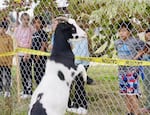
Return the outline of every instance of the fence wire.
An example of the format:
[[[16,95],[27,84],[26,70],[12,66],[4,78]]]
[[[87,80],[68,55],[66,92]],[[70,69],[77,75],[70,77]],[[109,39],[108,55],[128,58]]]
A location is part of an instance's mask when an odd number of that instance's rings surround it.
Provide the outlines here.
[[[100,57],[120,59],[137,60],[150,61],[149,43],[150,41],[150,0],[133,0],[135,1],[127,0],[2,0],[0,4],[0,54],[12,51],[17,48],[24,48],[47,52],[51,52],[54,42],[54,32],[57,25],[55,18],[62,16],[68,18],[75,19],[77,23],[87,35],[87,37],[81,40],[71,42],[72,50],[75,56],[92,57]],[[144,115],[148,115],[150,111],[150,70],[149,66],[121,66],[110,64],[104,64],[86,61],[87,60],[75,60],[75,65],[83,64],[87,71],[88,79],[84,85],[79,76],[72,85],[70,95],[68,112],[66,109],[66,115],[74,114],[101,115]],[[0,56],[0,115],[27,115],[29,105],[32,94],[37,86],[38,86],[45,72],[45,68],[46,60],[50,57],[21,53],[10,56]],[[70,108],[75,108],[76,112],[74,109],[70,110]]]

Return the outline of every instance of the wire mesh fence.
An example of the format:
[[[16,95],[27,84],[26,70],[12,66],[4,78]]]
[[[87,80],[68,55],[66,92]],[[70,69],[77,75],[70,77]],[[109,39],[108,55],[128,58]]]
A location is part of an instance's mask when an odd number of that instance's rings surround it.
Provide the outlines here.
[[[39,84],[45,72],[45,67],[46,61],[50,56],[41,56],[21,52],[9,53],[18,48],[23,48],[46,52],[50,53],[55,41],[55,35],[54,33],[58,23],[57,17],[64,17],[68,19],[74,19],[80,27],[80,32],[85,34],[84,38],[70,43],[73,52],[76,56],[91,57],[115,59],[140,60],[149,62],[150,60],[149,50],[150,32],[149,26],[150,22],[150,0],[133,0],[135,1],[127,0],[87,0],[5,0],[0,3],[0,61],[0,115],[27,115],[28,110],[31,97],[35,89]],[[83,64],[88,74],[88,78],[87,83],[82,84],[78,78],[74,84],[73,84],[70,97],[70,107],[76,108],[76,110],[80,109],[85,110],[84,113],[90,115],[137,115],[141,114],[144,115],[148,115],[150,110],[150,96],[149,92],[150,81],[149,77],[150,73],[149,64],[146,66],[139,65],[133,66],[132,64],[119,66],[115,64],[97,63],[84,60],[79,60],[75,59],[75,65]],[[73,112],[66,111],[66,115],[70,115],[76,114],[77,111],[71,111]]]

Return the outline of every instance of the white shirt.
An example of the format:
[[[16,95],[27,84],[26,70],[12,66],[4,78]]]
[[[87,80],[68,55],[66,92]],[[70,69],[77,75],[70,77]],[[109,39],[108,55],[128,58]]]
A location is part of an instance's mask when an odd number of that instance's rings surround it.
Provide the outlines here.
[[[68,0],[56,0],[57,6],[59,8],[64,7],[68,7],[69,3],[68,4]]]

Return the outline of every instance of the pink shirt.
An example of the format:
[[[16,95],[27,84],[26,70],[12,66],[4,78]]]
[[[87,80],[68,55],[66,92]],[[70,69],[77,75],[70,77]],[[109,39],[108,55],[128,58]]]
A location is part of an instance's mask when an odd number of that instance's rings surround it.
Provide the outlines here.
[[[24,26],[20,25],[15,29],[14,36],[17,42],[18,47],[29,48],[30,48],[31,43],[32,35],[34,31],[32,27],[31,26],[27,27],[22,27]]]

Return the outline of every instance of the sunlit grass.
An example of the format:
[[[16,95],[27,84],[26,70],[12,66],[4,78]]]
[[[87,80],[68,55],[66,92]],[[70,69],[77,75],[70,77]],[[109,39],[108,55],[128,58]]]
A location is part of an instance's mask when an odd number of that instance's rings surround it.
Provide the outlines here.
[[[88,115],[126,115],[126,110],[125,105],[123,99],[119,94],[118,80],[117,73],[117,66],[109,65],[98,65],[94,66],[91,66],[88,71],[88,75],[95,80],[96,84],[94,85],[86,85],[86,88],[88,100]],[[19,103],[18,100],[17,94],[16,77],[16,69],[14,66],[12,69],[13,75],[13,79],[12,94],[11,98],[6,101],[1,95],[0,100],[0,115],[27,115],[28,108],[30,100],[31,99],[25,100],[21,100]],[[76,114],[70,113],[66,113],[66,115],[74,115]],[[142,99],[141,103],[143,103],[144,96]]]

